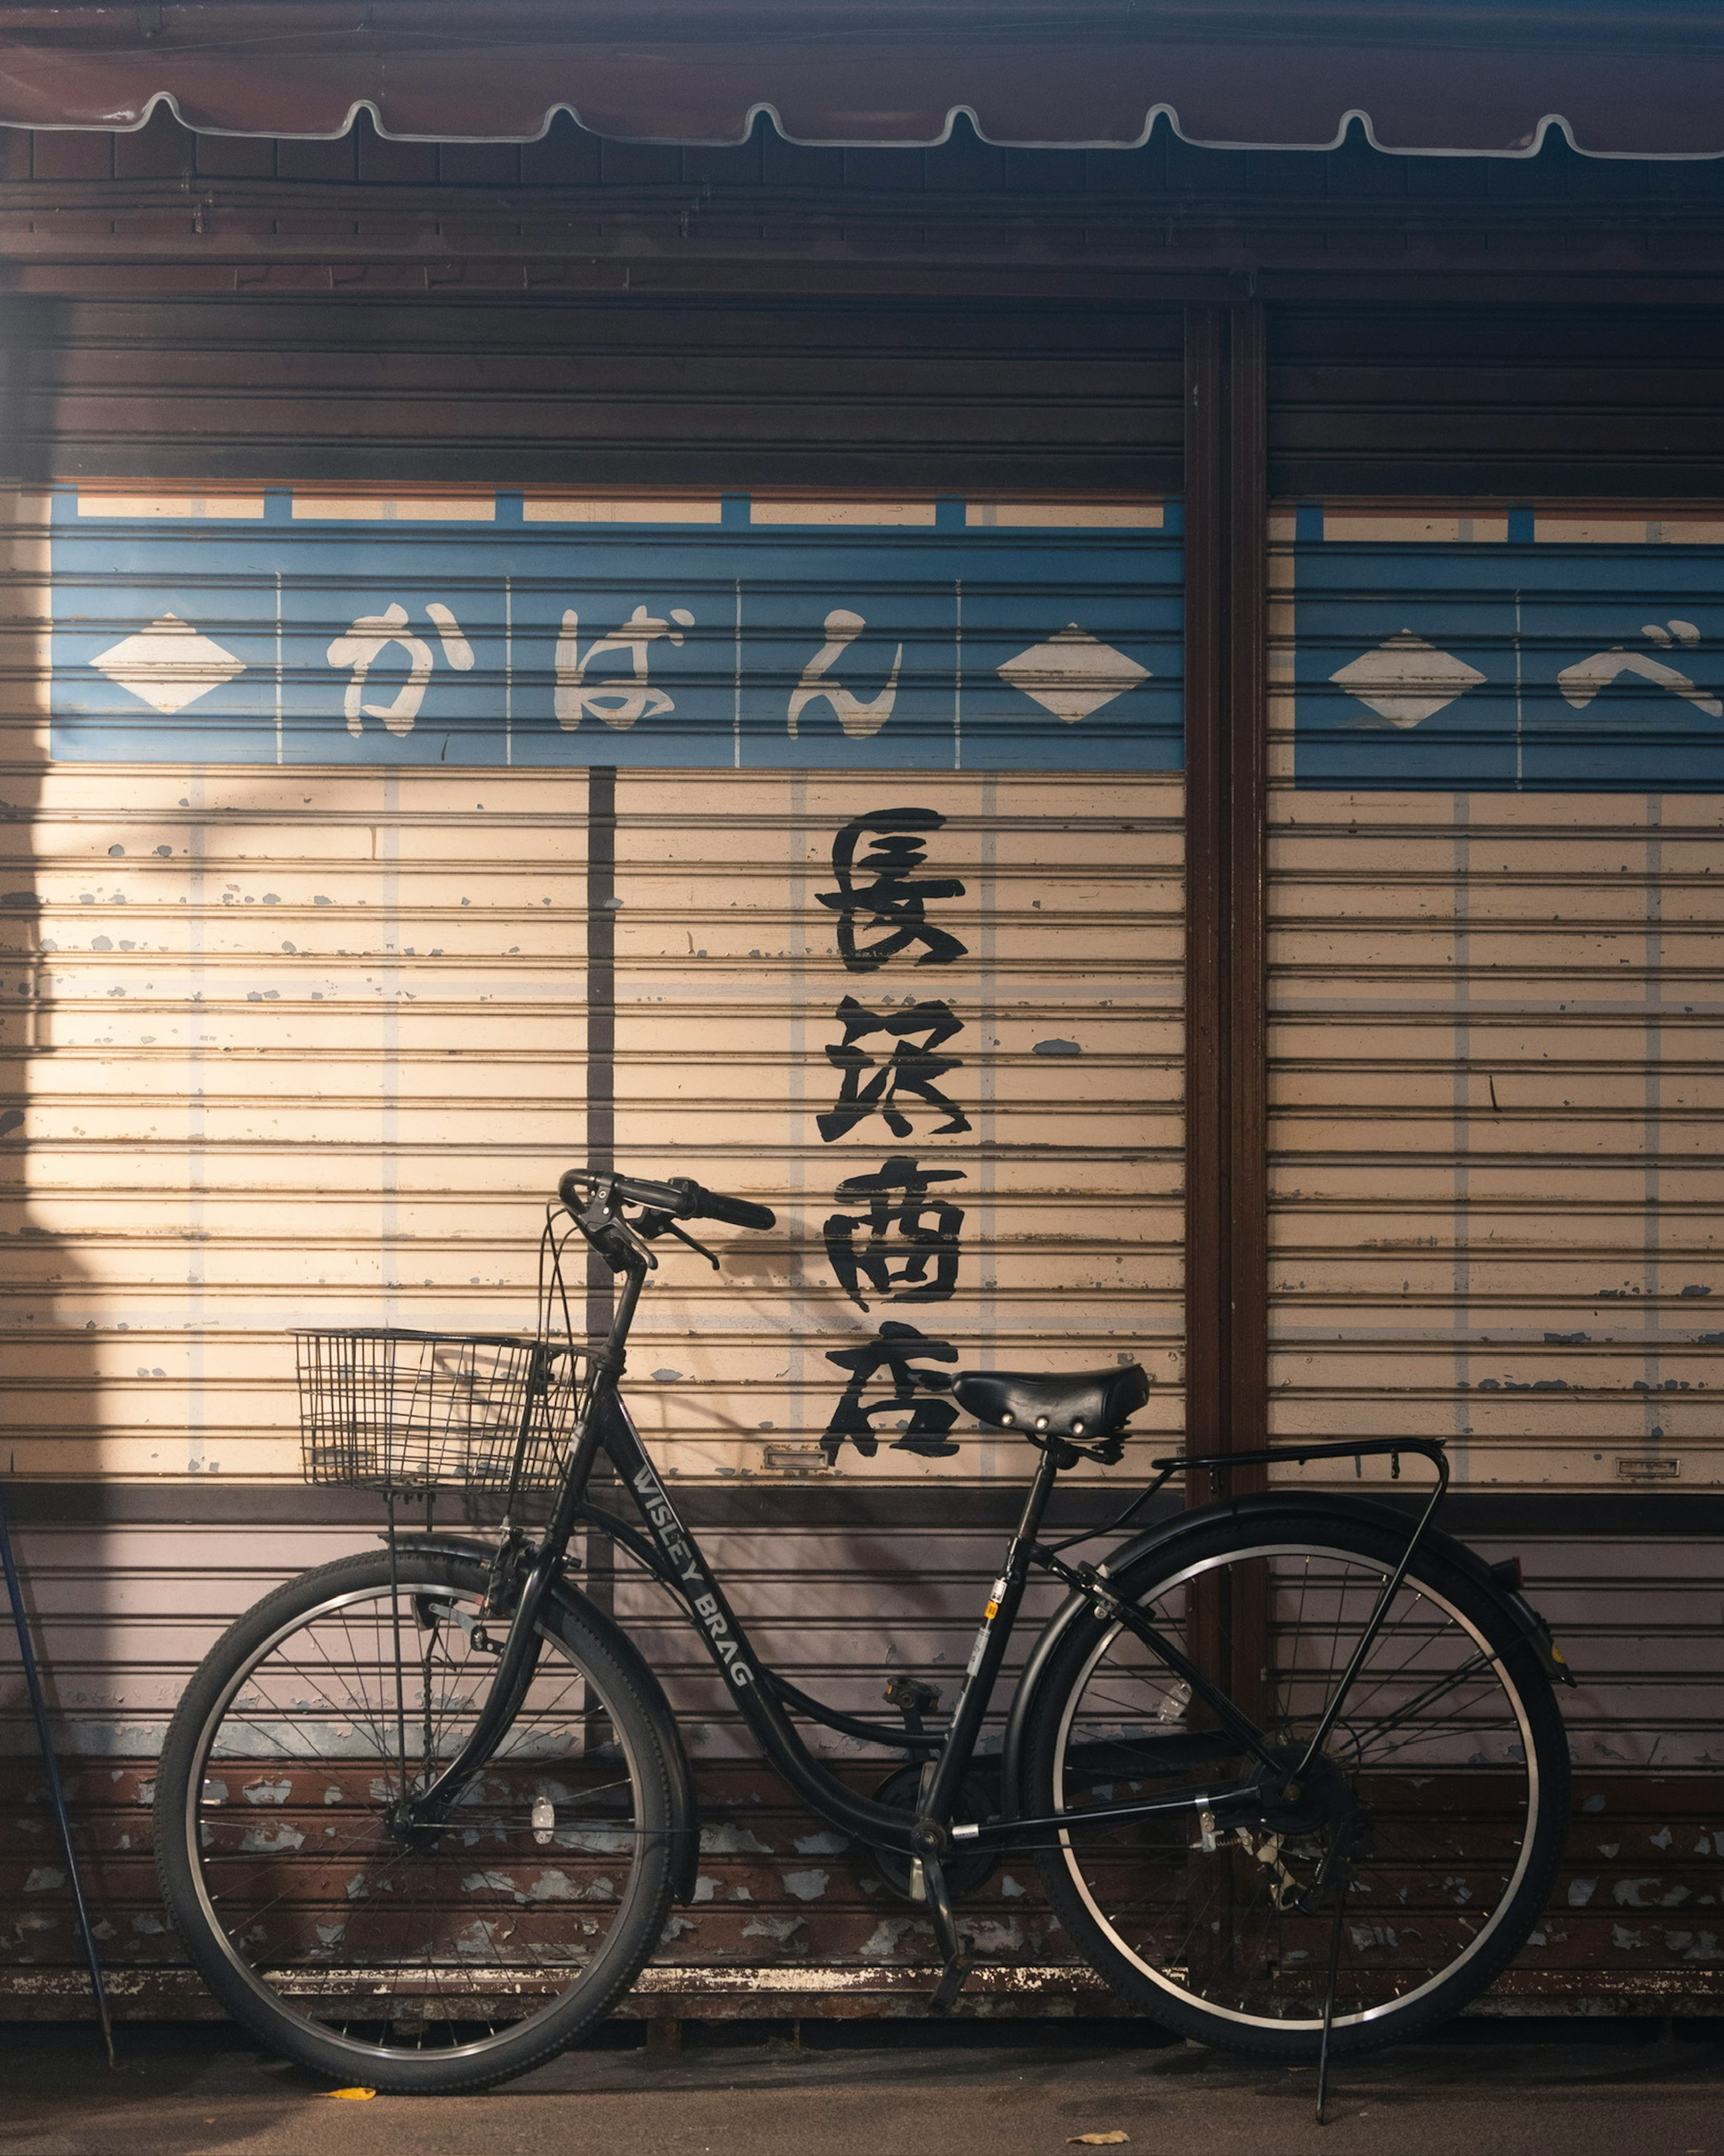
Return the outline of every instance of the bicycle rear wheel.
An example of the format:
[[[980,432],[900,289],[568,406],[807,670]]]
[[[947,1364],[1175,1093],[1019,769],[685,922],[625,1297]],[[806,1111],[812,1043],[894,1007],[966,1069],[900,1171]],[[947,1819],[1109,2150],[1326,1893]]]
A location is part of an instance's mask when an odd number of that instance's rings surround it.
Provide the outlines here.
[[[671,1786],[662,1748],[634,1676],[576,1604],[558,1596],[546,1608],[540,1662],[501,1748],[438,1828],[398,1831],[390,1809],[456,1755],[487,1695],[496,1658],[475,1635],[487,1585],[484,1563],[408,1547],[340,1562],[293,1579],[235,1622],[187,1687],[164,1746],[156,1802],[157,1858],[167,1901],[191,1958],[220,2001],[267,2045],[321,2073],[382,2089],[427,2094],[480,2086],[525,2069],[567,2046],[611,2009],[656,1946],[670,1904]]]
[[[1433,1548],[1420,1555],[1391,1606],[1298,1806],[1219,1820],[1206,1849],[1198,1808],[1125,1825],[1067,1828],[1040,1861],[1050,1901],[1070,1936],[1121,1994],[1188,2037],[1283,2060],[1316,2056],[1333,1952],[1337,1984],[1331,2047],[1339,2055],[1406,2038],[1446,2018],[1485,1988],[1526,1941],[1548,1892],[1566,1832],[1569,1761],[1560,1715],[1543,1666],[1502,1598]],[[1304,1753],[1405,1546],[1398,1532],[1304,1505],[1278,1522],[1228,1516],[1204,1523],[1108,1579],[1109,1589],[1204,1669],[1231,1671],[1233,1696],[1289,1767]],[[1257,1763],[1216,1727],[1139,1637],[1116,1621],[1083,1615],[1056,1650],[1026,1717],[1026,1806],[1032,1812],[1084,1810],[1252,1777]]]

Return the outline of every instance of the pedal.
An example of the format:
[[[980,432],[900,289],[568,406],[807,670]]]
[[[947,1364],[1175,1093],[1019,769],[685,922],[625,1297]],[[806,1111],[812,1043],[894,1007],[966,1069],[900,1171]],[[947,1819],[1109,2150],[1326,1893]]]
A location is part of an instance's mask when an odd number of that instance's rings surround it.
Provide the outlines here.
[[[939,1688],[906,1673],[893,1676],[885,1685],[883,1695],[887,1703],[899,1710],[908,1730],[913,1736],[921,1734],[921,1716],[937,1710],[942,1696]]]

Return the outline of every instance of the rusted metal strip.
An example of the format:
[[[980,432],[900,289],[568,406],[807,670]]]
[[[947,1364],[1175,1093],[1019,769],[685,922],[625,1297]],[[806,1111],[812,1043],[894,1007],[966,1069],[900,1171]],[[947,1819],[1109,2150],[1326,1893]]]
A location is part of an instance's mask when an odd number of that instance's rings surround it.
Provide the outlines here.
[[[652,2020],[746,2020],[918,2018],[939,1969],[921,1965],[879,1969],[818,1964],[798,1968],[695,1968],[671,1965],[646,1969],[616,2010],[620,2019]],[[1638,1971],[1624,1976],[1578,1971],[1567,1977],[1543,1974],[1534,1984],[1511,1973],[1462,2011],[1471,2018],[1598,2018],[1625,2015],[1714,2019],[1724,2005],[1724,1981],[1707,1972]],[[974,1972],[955,2010],[959,2018],[1137,2018],[1092,1971],[1080,1965],[985,1966]],[[110,1986],[115,2019],[124,2021],[167,2018],[184,2020],[222,2019],[222,2010],[192,1972],[177,1968],[115,1971]],[[0,2022],[84,2020],[93,2014],[87,1981],[70,1969],[9,1970],[0,1976]]]

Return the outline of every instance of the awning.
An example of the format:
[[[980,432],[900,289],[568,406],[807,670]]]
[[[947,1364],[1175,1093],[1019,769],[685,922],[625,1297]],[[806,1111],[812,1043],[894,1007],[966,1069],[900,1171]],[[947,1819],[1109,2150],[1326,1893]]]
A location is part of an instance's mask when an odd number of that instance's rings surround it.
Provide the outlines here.
[[[362,110],[393,139],[518,141],[541,137],[560,111],[604,136],[711,146],[743,141],[763,113],[788,140],[809,145],[909,147],[942,142],[964,115],[986,141],[1019,147],[1127,147],[1143,142],[1161,116],[1192,144],[1219,148],[1333,149],[1355,124],[1382,150],[1423,155],[1533,157],[1553,130],[1589,157],[1691,158],[1724,156],[1724,10],[1689,0],[1627,6],[1619,0],[1222,0],[1157,6],[1123,0],[919,0],[913,7],[868,0],[187,0],[184,3],[18,5],[0,0],[0,125],[60,129],[136,131],[162,105],[198,132],[325,138],[343,135]]]

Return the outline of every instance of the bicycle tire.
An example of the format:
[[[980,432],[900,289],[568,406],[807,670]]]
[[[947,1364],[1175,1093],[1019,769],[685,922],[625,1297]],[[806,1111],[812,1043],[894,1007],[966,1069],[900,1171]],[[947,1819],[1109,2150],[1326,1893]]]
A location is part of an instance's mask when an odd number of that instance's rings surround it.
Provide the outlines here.
[[[477,1558],[408,1548],[349,1558],[298,1576],[239,1617],[206,1657],[182,1698],[162,1755],[155,1807],[158,1870],[167,1905],[189,1956],[217,1999],[265,2046],[331,2079],[400,2093],[446,2093],[504,2080],[556,2055],[594,2025],[627,1990],[659,1942],[671,1900],[671,1780],[653,1717],[630,1671],[578,1601],[556,1592],[546,1606],[541,1664],[502,1747],[441,1828],[414,1838],[391,1837],[387,1813],[402,1787],[453,1755],[495,1660],[474,1637],[488,1571]],[[423,1674],[418,1693],[395,1647],[397,1619]]]
[[[1432,1545],[1417,1557],[1325,1752],[1321,1774],[1346,1783],[1369,1815],[1348,1868],[1344,1917],[1333,1933],[1332,1876],[1313,1910],[1326,1830],[1275,1839],[1268,1827],[1212,1829],[1208,1849],[1196,1809],[1121,1828],[1065,1829],[1037,1856],[1054,1912],[1081,1951],[1123,1999],[1187,2037],[1247,2055],[1301,2062],[1317,2055],[1331,1951],[1337,1957],[1332,2055],[1366,2051],[1429,2030],[1480,1993],[1526,1943],[1547,1897],[1566,1835],[1570,1760],[1549,1675],[1506,1599]],[[1324,1691],[1405,1547],[1405,1531],[1306,1504],[1290,1511],[1284,1527],[1261,1514],[1203,1520],[1108,1577],[1110,1594],[1165,1626],[1183,1625],[1191,1645],[1217,1637],[1218,1610],[1251,1611],[1262,1650],[1255,1718],[1288,1753],[1316,1727]],[[1102,1613],[1082,1612],[1054,1649],[1024,1712],[1022,1804],[1026,1816],[1124,1800],[1124,1790],[1187,1788],[1249,1772],[1249,1754],[1236,1753],[1136,1635]]]

